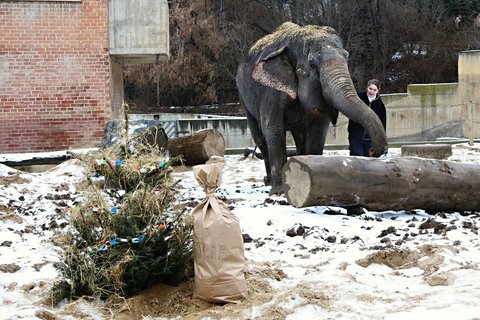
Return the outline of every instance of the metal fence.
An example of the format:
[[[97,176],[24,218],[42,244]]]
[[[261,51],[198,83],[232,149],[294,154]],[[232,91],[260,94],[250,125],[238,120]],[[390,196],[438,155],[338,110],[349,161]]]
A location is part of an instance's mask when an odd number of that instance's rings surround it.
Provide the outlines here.
[[[167,120],[163,121],[160,121],[161,124],[167,135],[169,139],[175,137],[176,137],[179,135],[178,124],[178,120]]]

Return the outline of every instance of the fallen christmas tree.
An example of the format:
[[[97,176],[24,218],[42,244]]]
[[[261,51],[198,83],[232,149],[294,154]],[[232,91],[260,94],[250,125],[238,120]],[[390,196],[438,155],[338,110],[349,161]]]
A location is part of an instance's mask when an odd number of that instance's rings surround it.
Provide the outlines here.
[[[283,178],[286,197],[290,204],[296,207],[319,206],[319,205],[349,208],[361,207],[375,211],[423,209],[428,212],[480,211],[480,198],[477,193],[480,188],[480,166],[475,164],[462,163],[440,160],[416,158],[412,157],[385,159],[359,157],[337,156],[329,157],[312,155],[291,157],[283,168]]]
[[[156,283],[176,284],[192,275],[193,270],[192,243],[193,222],[182,214],[171,209],[175,191],[175,183],[171,176],[171,163],[179,160],[167,158],[156,146],[143,144],[137,141],[134,149],[127,136],[124,143],[116,144],[103,150],[82,156],[77,156],[88,169],[87,186],[81,202],[73,208],[67,208],[66,212],[70,217],[71,227],[64,244],[63,260],[58,266],[63,275],[71,282],[71,297],[87,295],[106,298],[112,295],[121,296],[128,296]]]

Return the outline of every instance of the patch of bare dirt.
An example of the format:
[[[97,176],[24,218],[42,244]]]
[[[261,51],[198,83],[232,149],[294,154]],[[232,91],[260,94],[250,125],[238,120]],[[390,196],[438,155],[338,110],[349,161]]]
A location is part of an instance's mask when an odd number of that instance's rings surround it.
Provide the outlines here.
[[[26,184],[31,182],[31,180],[21,177],[21,175],[22,173],[17,171],[17,172],[8,173],[11,175],[0,177],[0,185],[19,184]]]
[[[312,289],[309,285],[302,284],[297,287],[300,296],[304,298],[307,302],[307,304],[312,304],[320,306],[324,309],[331,309],[331,300],[330,296],[327,295],[322,292],[319,292],[319,289],[317,288]]]
[[[431,286],[444,286],[451,285],[454,283],[455,279],[455,275],[449,272],[440,272],[438,273],[430,276],[425,279],[426,282]]]
[[[110,301],[114,310],[114,318],[119,320],[136,319],[141,319],[147,315],[157,317],[161,316],[165,317],[182,316],[210,308],[212,304],[208,303],[192,298],[193,281],[183,283],[178,286],[170,286],[163,284],[158,284],[150,288],[143,291],[139,294],[127,299],[123,300]]]
[[[415,252],[408,249],[394,248],[393,249],[381,250],[371,254],[364,258],[356,261],[357,264],[363,267],[367,267],[374,263],[379,264],[383,264],[390,267],[394,269],[403,268],[410,268],[415,266],[415,265],[422,256],[419,252]]]
[[[211,319],[236,318],[243,318],[243,313],[246,308],[250,306],[260,305],[271,300],[275,295],[269,283],[271,281],[280,281],[286,277],[285,273],[280,269],[271,267],[267,265],[256,265],[251,267],[245,274],[247,284],[248,296],[241,304],[228,304],[222,305],[204,302],[198,299],[192,299],[193,287],[193,279],[178,286],[170,286],[163,284],[158,284],[133,297],[122,300],[118,299],[109,303],[113,318],[120,320],[132,320],[141,319],[146,316],[157,317],[179,317],[186,320],[199,320],[207,317]],[[270,311],[264,311],[270,316],[263,318],[261,317],[257,319],[283,319],[282,313],[278,310],[272,313],[278,315],[278,317],[272,317]],[[315,299],[314,295],[310,293],[310,299]]]
[[[0,222],[7,221],[11,221],[19,224],[23,222],[24,220],[20,217],[14,213],[14,209],[13,208],[2,205],[0,205]]]
[[[394,269],[403,269],[416,267],[424,271],[423,276],[426,283],[432,286],[442,286],[451,285],[455,282],[455,277],[452,273],[447,271],[437,273],[441,266],[445,262],[445,258],[441,252],[444,248],[445,249],[457,252],[459,249],[451,246],[440,246],[424,245],[419,248],[419,251],[414,251],[407,249],[397,249],[399,248],[379,251],[372,254],[363,259],[358,260],[357,263],[361,266],[366,267],[373,263],[382,264],[386,265]]]

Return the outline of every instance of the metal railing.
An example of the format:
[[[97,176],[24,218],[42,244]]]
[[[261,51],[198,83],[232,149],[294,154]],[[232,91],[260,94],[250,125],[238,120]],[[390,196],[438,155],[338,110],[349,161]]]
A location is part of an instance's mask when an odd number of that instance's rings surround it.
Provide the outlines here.
[[[166,133],[168,138],[173,138],[178,136],[178,120],[169,120],[165,121],[160,121],[161,124]]]

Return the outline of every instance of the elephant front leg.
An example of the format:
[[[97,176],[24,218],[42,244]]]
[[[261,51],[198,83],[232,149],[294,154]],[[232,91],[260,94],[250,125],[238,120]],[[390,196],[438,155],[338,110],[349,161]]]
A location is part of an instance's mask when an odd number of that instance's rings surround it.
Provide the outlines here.
[[[264,129],[265,137],[267,142],[268,152],[270,162],[271,180],[271,189],[270,194],[283,194],[282,169],[285,164],[287,159],[286,150],[286,135],[285,131],[284,126],[275,125],[277,126],[269,126]]]
[[[260,124],[252,114],[246,110],[247,122],[254,141],[256,145],[260,150],[263,156],[266,173],[264,180],[265,185],[271,185],[271,167],[269,158],[269,154],[266,140],[261,128],[260,129]]]

